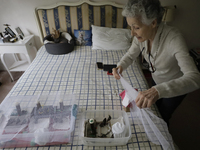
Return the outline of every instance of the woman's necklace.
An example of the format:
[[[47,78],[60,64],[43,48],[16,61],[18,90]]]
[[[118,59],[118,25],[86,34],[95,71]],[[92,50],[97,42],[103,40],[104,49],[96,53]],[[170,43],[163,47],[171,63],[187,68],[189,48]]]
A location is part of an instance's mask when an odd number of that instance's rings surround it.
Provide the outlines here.
[[[152,71],[153,74],[156,70],[155,63],[155,62],[157,55],[159,46],[160,46],[161,35],[163,30],[163,26],[162,29],[160,33],[159,32],[158,43],[157,49],[155,53],[155,57],[153,58],[153,55],[152,55],[151,54],[151,50],[153,42],[152,40],[152,43],[149,39],[148,42],[148,46],[147,44],[148,48],[147,48],[149,63],[151,67]],[[151,55],[152,57],[154,62],[153,63],[152,65],[150,58],[151,59],[150,57]],[[157,26],[157,30],[158,32],[158,28]]]
[[[161,35],[163,31],[164,26],[163,28],[162,26],[162,29],[159,35],[158,41],[158,45],[157,49],[155,53],[154,64],[153,66],[155,67],[155,62],[157,55],[159,46],[160,46]],[[151,46],[152,46],[152,45],[151,44]]]

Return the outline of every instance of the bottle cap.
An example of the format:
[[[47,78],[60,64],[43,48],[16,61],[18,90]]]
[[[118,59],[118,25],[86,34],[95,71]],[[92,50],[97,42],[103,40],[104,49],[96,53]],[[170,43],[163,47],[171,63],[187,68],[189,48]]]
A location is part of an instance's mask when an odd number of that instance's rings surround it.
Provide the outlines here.
[[[94,122],[94,119],[90,119],[89,122],[91,124],[95,123]]]

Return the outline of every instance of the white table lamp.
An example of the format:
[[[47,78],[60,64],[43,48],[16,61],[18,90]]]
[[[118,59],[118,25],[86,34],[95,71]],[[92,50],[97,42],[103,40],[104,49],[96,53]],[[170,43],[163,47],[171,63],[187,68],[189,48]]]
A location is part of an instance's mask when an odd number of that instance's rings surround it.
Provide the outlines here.
[[[172,5],[174,6],[165,6],[164,8],[165,10],[162,20],[165,24],[168,22],[169,22],[173,21],[174,17],[174,13],[176,8],[176,5]]]

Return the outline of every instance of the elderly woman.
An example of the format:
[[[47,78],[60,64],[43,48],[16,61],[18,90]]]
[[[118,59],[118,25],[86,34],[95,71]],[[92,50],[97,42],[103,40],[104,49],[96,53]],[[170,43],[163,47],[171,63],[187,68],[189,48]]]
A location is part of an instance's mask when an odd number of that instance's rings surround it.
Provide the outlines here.
[[[159,0],[129,0],[125,6],[121,15],[125,16],[128,24],[131,28],[131,33],[134,37],[130,48],[117,65],[117,68],[113,68],[113,74],[116,79],[120,79],[118,72],[121,74],[123,70],[124,70],[135,61],[139,54],[142,54],[145,59],[149,64],[149,68],[152,74],[153,79],[155,84],[149,89],[145,91],[139,92],[139,93],[135,101],[138,107],[141,108],[151,107],[155,102],[161,115],[169,127],[169,120],[172,114],[184,98],[188,92],[190,92],[200,88],[200,75],[192,59],[189,54],[188,49],[182,35],[180,33],[176,28],[168,26],[165,24],[161,23],[163,14],[163,9],[160,4]]]

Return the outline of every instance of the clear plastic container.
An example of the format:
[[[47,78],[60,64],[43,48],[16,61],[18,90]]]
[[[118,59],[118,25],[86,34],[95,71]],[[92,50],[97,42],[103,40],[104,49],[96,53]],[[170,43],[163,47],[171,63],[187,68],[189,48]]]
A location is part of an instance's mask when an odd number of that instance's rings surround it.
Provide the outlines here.
[[[80,133],[79,137],[84,145],[93,146],[111,146],[126,145],[131,137],[131,130],[129,120],[127,115],[125,111],[115,110],[90,110],[82,112],[82,113],[80,117],[79,127]],[[101,122],[104,118],[108,118],[109,114],[111,117],[111,126],[123,117],[124,122],[126,130],[127,130],[124,138],[103,138],[97,137],[93,138],[89,137],[84,137],[85,127],[85,122],[92,118],[95,119],[96,119],[97,122]]]
[[[29,96],[18,96],[6,98],[0,106],[0,147],[2,148],[23,147],[40,146],[62,144],[71,142],[71,134],[74,129],[75,120],[76,116],[78,110],[76,101],[74,95],[65,94],[61,93],[55,93],[51,95]]]

